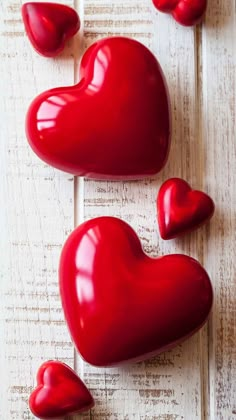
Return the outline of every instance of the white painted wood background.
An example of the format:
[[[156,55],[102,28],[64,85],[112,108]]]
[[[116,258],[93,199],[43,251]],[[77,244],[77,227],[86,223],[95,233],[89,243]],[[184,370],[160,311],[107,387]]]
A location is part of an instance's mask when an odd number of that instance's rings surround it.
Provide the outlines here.
[[[158,14],[150,0],[97,0],[63,1],[78,10],[82,21],[81,33],[67,47],[64,53],[56,59],[45,59],[34,52],[25,35],[20,13],[21,0],[2,0],[0,6],[0,94],[1,117],[0,130],[0,302],[0,420],[28,420],[34,418],[28,408],[28,397],[35,384],[35,376],[38,366],[45,360],[56,358],[75,367],[94,395],[97,405],[91,412],[75,418],[101,420],[236,420],[236,155],[236,43],[235,0],[209,0],[205,21],[195,29],[179,27],[169,16]],[[155,359],[123,368],[97,369],[85,364],[74,351],[63,318],[58,291],[57,267],[62,244],[75,225],[83,220],[100,215],[113,215],[121,217],[130,223],[140,236],[146,251],[154,256],[181,251],[197,258],[209,272],[215,289],[214,309],[208,325],[190,340]],[[77,79],[79,60],[84,49],[97,39],[118,33],[140,40],[155,53],[165,73],[171,94],[173,121],[173,135],[171,151],[167,166],[161,174],[154,178],[136,182],[98,182],[74,178],[51,168],[38,159],[30,149],[25,138],[24,121],[27,108],[34,96],[48,88],[75,83]],[[207,191],[216,202],[216,214],[211,224],[182,239],[166,242],[161,240],[157,232],[155,202],[158,189],[162,182],[170,176],[182,176],[195,187]]]

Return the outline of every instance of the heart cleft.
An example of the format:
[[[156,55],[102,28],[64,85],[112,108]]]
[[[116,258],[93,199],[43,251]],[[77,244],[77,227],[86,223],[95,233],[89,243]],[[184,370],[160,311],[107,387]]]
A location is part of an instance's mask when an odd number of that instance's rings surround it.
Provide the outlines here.
[[[121,220],[113,217],[100,217],[83,223],[71,234],[65,244],[61,255],[59,272],[61,297],[65,318],[75,345],[84,360],[95,366],[111,366],[130,361],[139,361],[167,350],[178,344],[197,331],[207,321],[212,305],[213,296],[211,282],[204,268],[195,260],[187,256],[178,254],[168,255],[158,258],[150,258],[143,251],[138,237],[129,225]]]
[[[45,420],[52,419],[64,419],[65,416],[83,412],[88,410],[94,406],[94,401],[92,396],[83,382],[71,368],[62,362],[51,360],[43,363],[40,367],[37,374],[37,386],[30,395],[29,402],[29,406],[32,412],[35,416]]]
[[[192,26],[197,24],[201,22],[203,18],[206,11],[207,5],[207,0],[153,0],[154,6],[160,11],[164,13],[170,13],[177,22],[184,26]]]
[[[174,238],[198,228],[210,220],[214,213],[215,207],[213,200],[205,193],[201,191],[193,190],[187,182],[180,178],[171,178],[163,183],[159,191],[157,199],[157,211],[159,228],[161,237],[166,240]]]
[[[36,154],[47,163],[59,169],[75,175],[99,179],[135,179],[147,177],[158,173],[166,163],[170,145],[170,114],[169,97],[165,79],[159,64],[153,54],[144,46],[138,42],[124,37],[114,37],[101,40],[91,46],[83,56],[80,69],[80,82],[75,86],[55,88],[41,94],[35,98],[29,108],[26,119],[26,132],[29,143]]]

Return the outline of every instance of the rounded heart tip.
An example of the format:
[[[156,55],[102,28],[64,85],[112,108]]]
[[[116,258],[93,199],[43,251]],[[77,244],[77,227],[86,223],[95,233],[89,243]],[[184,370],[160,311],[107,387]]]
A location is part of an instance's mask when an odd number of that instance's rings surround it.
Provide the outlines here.
[[[143,251],[137,235],[128,224],[119,219],[111,217],[100,217],[83,223],[69,236],[62,251],[59,270],[61,298],[65,316],[72,338],[79,352],[86,361],[95,366],[109,366],[132,361],[139,361],[168,350],[196,332],[207,320],[212,306],[213,294],[210,280],[205,270],[196,260],[184,255],[169,255],[158,258],[149,258]]]
[[[29,39],[35,50],[40,54],[46,57],[53,57],[59,54],[64,49],[65,41],[72,37],[80,29],[80,20],[76,11],[68,6],[56,3],[28,2],[23,4],[21,10],[24,26]]]
[[[119,180],[144,178],[158,173],[165,165],[168,155],[170,143],[170,119],[169,98],[166,83],[160,66],[153,54],[144,46],[138,42],[124,37],[114,37],[101,40],[92,45],[83,56],[80,69],[81,82],[75,86],[56,88],[43,93],[33,101],[28,111],[26,121],[26,132],[29,143],[37,155],[50,165],[74,175],[85,176],[90,178]]]
[[[51,360],[42,364],[37,373],[37,386],[30,396],[29,401],[30,409],[35,416],[41,419],[64,419],[65,416],[83,412],[88,410],[93,407],[94,401],[92,396],[83,382],[71,368],[65,364],[58,361]]]

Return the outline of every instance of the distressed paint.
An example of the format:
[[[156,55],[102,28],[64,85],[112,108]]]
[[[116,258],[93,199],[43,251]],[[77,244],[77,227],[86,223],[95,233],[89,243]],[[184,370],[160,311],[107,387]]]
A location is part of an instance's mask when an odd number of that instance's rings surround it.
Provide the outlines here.
[[[199,189],[203,181],[199,165],[201,154],[197,140],[199,128],[198,120],[199,101],[197,87],[198,67],[196,37],[195,30],[179,27],[170,17],[158,14],[149,1],[132,0],[127,5],[120,1],[106,3],[100,0],[92,1],[87,1],[84,6],[84,25],[85,47],[101,37],[118,34],[135,38],[142,42],[155,53],[166,75],[171,94],[173,127],[173,142],[168,163],[163,172],[155,178],[134,182],[103,182],[84,180],[84,219],[104,215],[111,215],[121,217],[132,225],[138,233],[147,252],[153,255],[161,255],[165,253],[182,252],[202,260],[202,242],[204,238],[204,230],[180,240],[165,242],[160,239],[157,230],[155,202],[158,188],[165,179],[172,176],[183,176]],[[207,345],[205,335],[198,334],[190,340],[172,351],[146,362],[122,368],[97,369],[84,365],[84,376],[98,401],[92,415],[92,419],[189,419],[200,419],[204,402],[201,394],[202,386],[202,367],[204,363],[200,343],[203,349]],[[200,159],[194,159],[197,153]]]
[[[236,268],[235,264],[236,256],[235,246],[236,240],[236,192],[235,188],[236,180],[236,102],[236,15],[235,2],[231,0],[219,0],[218,2],[210,1],[208,13],[202,35],[203,103],[202,116],[203,114],[202,129],[204,141],[204,164],[205,184],[210,194],[215,197],[217,205],[217,212],[208,232],[207,240],[204,245],[205,263],[213,278],[215,291],[215,302],[213,314],[210,325],[210,384],[210,420],[236,420],[236,311],[235,307],[236,295]]]
[[[0,339],[1,343],[0,358],[1,385],[0,400],[0,420],[27,420],[35,418],[28,409],[28,397],[34,385],[37,368],[44,360],[56,358],[65,361],[73,366],[73,348],[63,318],[58,290],[57,271],[60,250],[65,238],[73,227],[73,204],[74,196],[73,177],[58,172],[47,166],[34,155],[27,143],[24,130],[25,113],[30,102],[35,95],[48,88],[56,85],[73,83],[73,70],[72,43],[65,51],[63,55],[54,60],[46,59],[37,55],[32,48],[24,32],[20,11],[21,2],[5,1],[0,3],[0,31],[1,35],[0,56],[1,68],[0,83],[2,115],[1,123],[0,160],[1,181],[0,186],[1,215],[0,220],[1,243],[0,324]]]
[[[132,0],[128,3],[118,0],[110,2],[106,0],[75,0],[74,5],[80,14],[84,36],[80,33],[61,56],[53,60],[40,57],[33,51],[24,32],[19,9],[21,2],[6,0],[0,6],[0,61],[1,65],[0,90],[2,94],[1,109],[2,113],[0,167],[1,174],[0,193],[1,200],[0,223],[1,278],[0,289],[0,368],[1,374],[0,419],[33,420],[26,401],[35,382],[36,369],[43,360],[57,358],[73,365],[95,395],[96,407],[89,413],[76,418],[86,420],[181,420],[234,420],[236,416],[235,289],[234,285],[235,275],[234,259],[236,194],[235,189],[235,30],[235,3],[231,0],[210,1],[205,23],[196,29],[179,27],[169,16],[159,14],[152,5],[151,0]],[[199,259],[211,275],[215,290],[215,308],[208,327],[177,348],[148,361],[119,368],[99,369],[87,365],[74,352],[63,318],[58,291],[57,268],[61,246],[74,225],[86,219],[100,215],[112,215],[121,217],[132,225],[140,236],[145,250],[152,255],[177,252],[183,252]],[[71,84],[78,79],[78,65],[82,51],[99,38],[117,34],[129,36],[141,41],[155,53],[166,75],[171,94],[173,127],[173,141],[169,159],[165,170],[155,178],[132,182],[103,182],[75,179],[49,167],[37,159],[28,147],[24,132],[24,119],[27,106],[34,96],[45,89],[59,85]],[[211,224],[181,239],[165,242],[160,239],[157,231],[155,201],[158,189],[162,182],[170,176],[180,176],[186,179],[196,188],[205,190],[215,199],[217,210]],[[73,1],[63,2],[73,6]]]

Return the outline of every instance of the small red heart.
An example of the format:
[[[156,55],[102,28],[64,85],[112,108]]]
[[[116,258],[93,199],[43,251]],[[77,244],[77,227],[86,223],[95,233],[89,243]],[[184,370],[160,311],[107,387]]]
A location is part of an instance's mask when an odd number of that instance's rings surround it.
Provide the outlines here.
[[[86,361],[96,366],[109,366],[130,360],[137,361],[155,355],[176,345],[197,331],[206,321],[212,305],[212,287],[207,273],[197,261],[185,255],[170,255],[158,258],[150,258],[143,251],[138,237],[128,224],[119,219],[111,217],[100,217],[83,223],[72,233],[65,244],[61,255],[59,272],[62,303],[66,320],[73,340],[79,352]]]
[[[185,26],[190,26],[198,24],[202,19],[207,7],[207,0],[153,0],[154,5],[159,11],[172,14],[172,15],[177,22]]]
[[[71,414],[79,413],[83,411],[88,410],[94,405],[94,400],[87,388],[74,371],[65,364],[57,361],[49,361],[42,364],[37,373],[37,387],[32,393],[29,399],[29,405],[32,412],[35,416],[44,419],[64,418],[64,416]]]
[[[163,239],[171,239],[189,231],[196,229],[210,219],[213,215],[215,206],[213,200],[206,194],[200,191],[192,190],[189,184],[185,181],[179,178],[172,178],[163,183],[159,191],[157,199],[158,225],[159,223],[160,234]]]
[[[24,3],[21,10],[26,32],[35,50],[40,54],[47,57],[52,57],[57,55],[64,49],[65,41],[72,37],[80,28],[80,21],[78,15],[75,10],[68,6],[55,3],[44,3],[38,2],[32,3]]]
[[[101,40],[91,46],[83,57],[80,69],[80,81],[76,86],[52,89],[39,95],[30,106],[26,120],[26,130],[29,143],[37,155],[46,162],[57,168],[73,174],[95,178],[116,179],[122,178],[131,179],[142,177],[154,174],[161,170],[166,161],[169,148],[170,129],[169,122],[169,107],[167,90],[161,69],[154,55],[145,47],[137,41],[121,37],[114,37]]]

